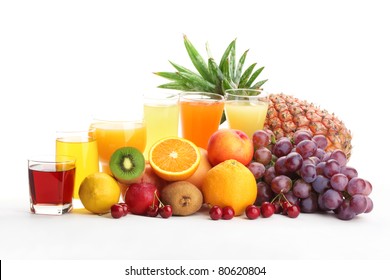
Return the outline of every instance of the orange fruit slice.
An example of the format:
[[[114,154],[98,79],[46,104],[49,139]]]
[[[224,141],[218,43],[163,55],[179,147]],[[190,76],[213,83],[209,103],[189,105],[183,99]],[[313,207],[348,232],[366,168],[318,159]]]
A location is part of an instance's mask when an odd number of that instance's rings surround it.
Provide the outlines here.
[[[156,174],[163,179],[170,181],[174,181],[185,180],[195,173],[200,163],[201,156],[199,148],[192,142],[183,138],[175,137],[171,137],[162,139],[155,143],[151,148],[149,152],[149,158],[150,164]]]

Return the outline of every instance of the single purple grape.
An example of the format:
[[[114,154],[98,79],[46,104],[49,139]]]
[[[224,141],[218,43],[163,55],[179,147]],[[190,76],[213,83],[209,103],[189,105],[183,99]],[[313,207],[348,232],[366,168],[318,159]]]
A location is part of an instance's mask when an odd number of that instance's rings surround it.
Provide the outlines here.
[[[273,148],[273,154],[278,157],[286,156],[286,155],[290,153],[293,147],[293,146],[290,140],[286,137],[282,137],[276,142]]]
[[[317,145],[317,147],[323,150],[325,150],[328,144],[327,138],[323,135],[315,135],[315,137],[314,135],[312,139]]]
[[[273,192],[277,194],[281,193],[285,193],[289,192],[292,187],[292,180],[288,177],[284,175],[278,175],[272,180],[271,184],[271,188]]]
[[[337,173],[330,178],[330,184],[333,189],[337,191],[345,191],[349,181],[347,176],[341,173]]]
[[[296,152],[290,152],[286,157],[285,163],[284,164],[288,171],[293,172],[297,171],[301,168],[303,160],[302,156]]]
[[[314,141],[310,140],[304,140],[300,142],[299,142],[296,147],[296,150],[304,159],[312,156],[315,155],[317,149],[317,145]]]

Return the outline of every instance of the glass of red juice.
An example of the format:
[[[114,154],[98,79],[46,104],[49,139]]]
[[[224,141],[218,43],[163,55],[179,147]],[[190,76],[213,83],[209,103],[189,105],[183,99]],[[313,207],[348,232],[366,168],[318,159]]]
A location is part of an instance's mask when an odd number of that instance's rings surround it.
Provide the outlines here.
[[[30,194],[30,212],[37,214],[59,215],[70,212],[72,209],[72,199],[75,177],[75,163],[76,159],[73,157],[57,155],[47,156],[36,157],[28,160],[28,170]]]

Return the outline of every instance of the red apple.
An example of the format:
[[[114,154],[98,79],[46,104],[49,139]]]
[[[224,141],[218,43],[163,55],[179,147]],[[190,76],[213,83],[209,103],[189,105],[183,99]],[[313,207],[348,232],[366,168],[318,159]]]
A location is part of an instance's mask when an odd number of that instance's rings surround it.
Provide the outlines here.
[[[158,206],[158,201],[154,193],[158,191],[155,185],[150,183],[146,183],[140,182],[142,183],[135,183],[130,185],[127,189],[125,196],[125,202],[128,206],[128,209],[130,213],[138,215],[146,215],[150,205],[157,204]]]
[[[239,130],[233,129],[220,129],[213,133],[209,140],[207,149],[209,162],[214,166],[226,160],[234,159],[245,165],[249,164],[253,157],[254,149],[252,140],[243,132]]]

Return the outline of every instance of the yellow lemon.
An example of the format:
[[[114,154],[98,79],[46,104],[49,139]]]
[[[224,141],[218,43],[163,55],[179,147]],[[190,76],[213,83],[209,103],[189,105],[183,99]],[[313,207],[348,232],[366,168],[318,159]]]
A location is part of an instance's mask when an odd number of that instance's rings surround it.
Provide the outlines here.
[[[96,214],[104,214],[109,212],[112,205],[118,203],[120,196],[120,187],[117,181],[111,176],[105,173],[101,172],[96,172],[98,173],[93,173],[86,177],[82,182],[79,189],[79,194],[80,200],[85,208],[89,211]]]
[[[235,160],[227,160],[215,166],[208,171],[202,186],[202,190],[204,198],[204,201],[212,206],[216,205],[220,207],[231,206],[234,210],[236,216],[241,215],[247,206],[255,202],[257,194],[257,184],[253,175],[246,166]]]

